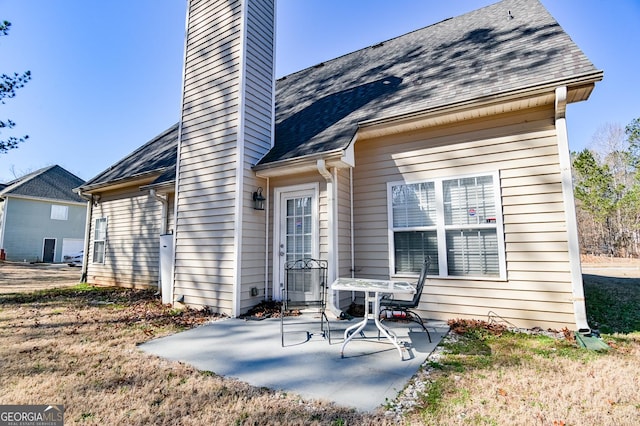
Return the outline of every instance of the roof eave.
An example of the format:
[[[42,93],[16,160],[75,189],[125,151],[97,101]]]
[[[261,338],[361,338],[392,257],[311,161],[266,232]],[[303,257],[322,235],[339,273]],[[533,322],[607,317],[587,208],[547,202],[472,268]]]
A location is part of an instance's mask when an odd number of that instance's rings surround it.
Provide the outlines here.
[[[73,189],[74,192],[79,193],[91,194],[94,193],[107,191],[135,185],[142,186],[151,182],[168,169],[166,166],[165,168],[157,169],[153,171],[143,173],[119,179],[87,185],[83,185],[77,188]]]
[[[75,205],[79,205],[83,206],[86,202],[80,201],[66,200],[54,198],[41,197],[18,194],[10,193],[12,194],[3,194],[0,198],[4,199],[9,198],[13,198],[26,200],[46,202],[51,203],[64,204]]]
[[[603,71],[596,71],[569,79],[546,82],[536,86],[530,86],[491,95],[464,100],[458,102],[410,112],[382,117],[358,123],[358,138],[363,139],[422,128],[465,120],[484,115],[484,116],[532,107],[543,104],[553,104],[555,100],[555,88],[564,86],[568,88],[568,102],[576,102],[588,99],[597,81],[602,80]]]
[[[349,151],[352,150],[353,144],[351,144],[345,148],[335,149],[330,151],[315,153],[303,156],[261,164],[254,166],[253,169],[257,176],[263,178],[288,175],[309,172],[317,172],[317,160],[323,159],[328,167],[333,167],[344,168],[353,166],[352,156]]]

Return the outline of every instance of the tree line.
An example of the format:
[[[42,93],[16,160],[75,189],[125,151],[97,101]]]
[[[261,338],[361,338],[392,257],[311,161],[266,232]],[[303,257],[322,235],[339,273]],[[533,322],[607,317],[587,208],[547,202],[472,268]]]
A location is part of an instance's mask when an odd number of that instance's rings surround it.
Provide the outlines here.
[[[624,128],[619,125],[605,125],[594,136],[593,148],[571,153],[580,245],[583,253],[623,257],[638,257],[640,253],[640,118],[636,118]]]

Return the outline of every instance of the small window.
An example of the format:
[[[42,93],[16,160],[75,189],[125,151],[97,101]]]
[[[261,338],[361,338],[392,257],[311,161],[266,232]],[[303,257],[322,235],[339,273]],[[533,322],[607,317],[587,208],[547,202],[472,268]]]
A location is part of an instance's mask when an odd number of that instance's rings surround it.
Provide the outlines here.
[[[51,209],[50,218],[53,220],[61,220],[65,221],[68,220],[68,206],[61,205],[57,205],[53,204],[55,205],[51,205]]]
[[[392,273],[399,274],[418,273],[425,258],[431,259],[428,273],[442,277],[506,278],[506,269],[499,189],[499,173],[453,178],[444,178],[414,183],[389,183],[390,216],[389,220],[392,263]]]
[[[99,218],[95,220],[94,236],[93,249],[93,263],[105,263],[105,252],[107,232],[107,218]]]

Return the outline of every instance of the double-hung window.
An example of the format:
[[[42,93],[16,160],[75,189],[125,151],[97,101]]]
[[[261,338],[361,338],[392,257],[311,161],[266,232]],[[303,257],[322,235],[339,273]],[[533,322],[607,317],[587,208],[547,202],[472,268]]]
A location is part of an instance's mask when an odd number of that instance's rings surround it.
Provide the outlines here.
[[[107,217],[97,218],[95,221],[94,235],[93,250],[93,263],[104,263],[105,259],[105,252],[107,233]]]
[[[491,278],[506,279],[506,268],[499,188],[499,177],[497,173],[436,179],[411,183],[389,183],[389,222],[392,274],[410,274],[419,272],[424,259],[430,258],[429,274],[445,277]]]

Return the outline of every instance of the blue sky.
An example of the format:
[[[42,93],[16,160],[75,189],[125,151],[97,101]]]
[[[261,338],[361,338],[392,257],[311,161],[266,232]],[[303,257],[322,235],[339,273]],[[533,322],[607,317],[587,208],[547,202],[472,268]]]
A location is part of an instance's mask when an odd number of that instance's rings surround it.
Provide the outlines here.
[[[0,137],[29,135],[30,139],[18,148],[0,156],[0,183],[47,165],[58,164],[85,180],[91,178],[179,120],[186,0],[0,0],[0,19],[12,22],[10,34],[0,38],[0,74],[31,70],[33,79],[0,109],[0,118],[15,120],[17,128],[3,133]],[[495,2],[491,0],[428,1],[421,0],[278,0],[276,75],[281,76]],[[595,132],[607,123],[625,125],[640,115],[639,87],[640,0],[541,0],[545,6],[597,67],[605,72],[604,80],[598,84],[589,101],[568,105],[569,147],[577,151],[589,145]]]

